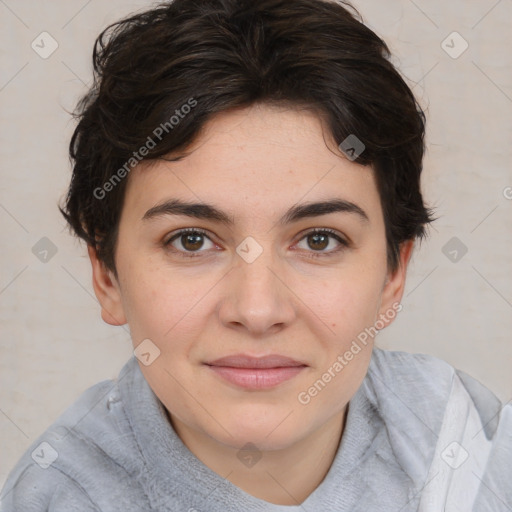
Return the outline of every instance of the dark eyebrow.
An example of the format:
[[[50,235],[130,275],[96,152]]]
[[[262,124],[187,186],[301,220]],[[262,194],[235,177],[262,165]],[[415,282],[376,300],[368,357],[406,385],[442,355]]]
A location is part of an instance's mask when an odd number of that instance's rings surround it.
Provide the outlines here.
[[[194,203],[176,199],[172,199],[164,202],[149,209],[142,218],[143,221],[169,215],[181,215],[200,219],[216,221],[229,226],[235,225],[234,219],[226,213],[212,205],[205,203]],[[290,208],[279,221],[281,225],[293,223],[301,219],[324,215],[332,213],[343,212],[357,215],[362,222],[369,223],[369,217],[361,207],[349,201],[340,199],[333,199],[319,202],[312,202],[296,205]]]
[[[304,218],[313,217],[340,212],[355,214],[365,223],[369,223],[369,217],[363,209],[354,203],[346,200],[339,199],[325,200],[327,201],[305,203],[294,206],[288,210],[278,223],[282,224],[286,224],[294,222]]]

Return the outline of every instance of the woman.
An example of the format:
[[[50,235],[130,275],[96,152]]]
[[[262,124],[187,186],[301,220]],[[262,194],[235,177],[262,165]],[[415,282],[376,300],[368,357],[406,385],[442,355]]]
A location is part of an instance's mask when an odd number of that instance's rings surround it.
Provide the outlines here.
[[[201,511],[282,510],[384,511],[507,510],[511,505],[512,409],[475,380],[434,357],[375,349],[374,336],[397,318],[414,241],[423,238],[434,213],[423,204],[420,186],[426,119],[409,88],[389,61],[387,45],[339,2],[320,0],[174,0],[115,24],[99,36],[94,54],[95,83],[78,108],[78,124],[69,147],[74,171],[63,213],[74,233],[87,242],[102,319],[112,325],[129,325],[135,352],[115,381],[104,381],[86,391],[30,448],[12,471],[2,493],[2,510],[42,511],[177,510]]]

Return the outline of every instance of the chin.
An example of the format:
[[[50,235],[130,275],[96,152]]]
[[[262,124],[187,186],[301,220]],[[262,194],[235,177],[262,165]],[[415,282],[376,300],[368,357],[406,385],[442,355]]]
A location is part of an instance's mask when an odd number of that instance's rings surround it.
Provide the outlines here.
[[[235,449],[239,449],[250,443],[258,449],[262,451],[270,451],[283,449],[298,441],[306,434],[305,425],[300,426],[296,424],[296,418],[293,422],[283,421],[289,412],[275,417],[272,415],[263,420],[253,421],[252,418],[239,418],[239,421],[233,421],[228,424],[223,424],[231,436],[222,429],[216,433],[221,435],[221,439],[217,438],[218,441],[228,445]]]

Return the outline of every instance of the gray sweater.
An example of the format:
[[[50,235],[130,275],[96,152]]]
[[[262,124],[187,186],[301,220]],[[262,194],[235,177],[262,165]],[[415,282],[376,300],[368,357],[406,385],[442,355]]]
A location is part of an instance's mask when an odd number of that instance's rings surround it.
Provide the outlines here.
[[[295,506],[275,505],[253,497],[212,471],[191,453],[176,434],[168,420],[163,406],[146,382],[134,356],[125,364],[116,380],[105,380],[86,390],[27,450],[12,470],[1,493],[0,512],[110,512],[114,511],[233,512],[245,511],[292,512],[342,511],[347,512],[399,512],[418,511],[489,512],[512,511],[512,405],[503,406],[491,392],[474,379],[431,356],[374,349],[368,373],[349,405],[346,426],[335,458],[324,480],[302,504]]]

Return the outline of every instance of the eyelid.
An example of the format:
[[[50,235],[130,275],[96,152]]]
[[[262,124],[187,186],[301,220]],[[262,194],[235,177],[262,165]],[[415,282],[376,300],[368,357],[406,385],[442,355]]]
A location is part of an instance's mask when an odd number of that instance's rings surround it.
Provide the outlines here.
[[[171,234],[169,238],[163,242],[164,247],[170,246],[171,242],[188,233],[196,233],[204,235],[207,238],[213,243],[215,244],[213,238],[215,238],[209,231],[201,228],[182,228]],[[193,251],[189,251],[189,253],[193,254]],[[197,253],[206,251],[196,251]],[[182,250],[178,252],[183,252]]]
[[[202,228],[195,228],[191,227],[193,228],[182,228],[172,233],[166,241],[164,241],[164,244],[168,244],[175,239],[176,239],[181,235],[188,233],[196,233],[196,232],[204,235],[211,239],[210,234],[208,231]]]
[[[306,257],[311,258],[326,258],[338,255],[342,252],[352,247],[353,245],[349,238],[336,230],[329,228],[312,228],[305,230],[297,235],[297,244],[299,242],[308,236],[317,233],[326,233],[330,238],[334,238],[339,244],[337,248],[326,251],[303,250],[307,253]]]
[[[339,239],[340,243],[345,243],[348,245],[350,242],[348,238],[340,232],[331,228],[308,228],[297,235],[298,241],[299,241],[307,235],[319,232],[322,233],[327,233],[335,238]]]

